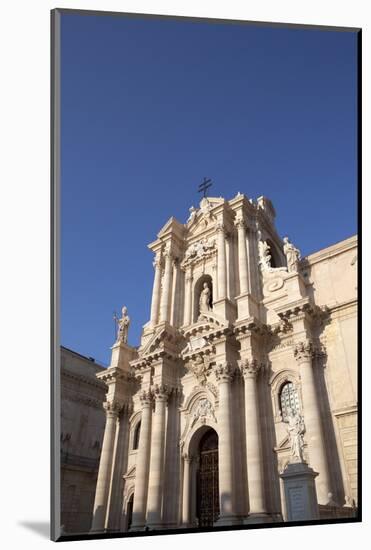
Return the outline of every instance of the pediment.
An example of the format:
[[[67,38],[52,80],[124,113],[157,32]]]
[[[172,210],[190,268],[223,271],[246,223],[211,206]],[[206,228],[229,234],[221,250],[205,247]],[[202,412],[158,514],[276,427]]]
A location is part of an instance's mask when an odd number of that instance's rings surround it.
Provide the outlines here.
[[[212,210],[215,207],[223,204],[226,202],[224,198],[222,197],[205,197],[207,198],[203,198],[200,203],[200,209],[202,210],[207,204],[211,205]]]
[[[228,328],[229,325],[227,321],[222,318],[211,312],[200,314],[199,318],[195,323],[183,330],[184,337],[188,340],[192,338],[197,336],[201,337],[220,329]]]
[[[165,334],[166,330],[167,329],[163,328],[158,331],[155,332],[155,333],[149,340],[141,351],[141,355],[146,355],[156,350],[157,349]]]
[[[281,441],[278,446],[275,447],[275,451],[277,452],[286,450],[290,448],[289,436],[287,434]]]
[[[130,467],[126,473],[127,474],[124,474],[123,478],[126,479],[134,478],[136,475],[136,466],[134,465],[131,467]]]
[[[177,344],[181,336],[178,331],[176,331],[168,325],[164,325],[159,327],[146,343],[142,349],[141,348],[140,354],[142,357],[146,355],[150,354],[157,350],[163,346],[165,342]]]
[[[164,237],[169,234],[174,233],[178,234],[178,236],[182,237],[184,233],[185,230],[184,225],[179,222],[175,217],[171,217],[162,228],[159,232],[157,236],[159,238]]]
[[[188,233],[190,237],[198,235],[209,229],[215,224],[216,218],[213,213],[213,211],[216,207],[221,205],[225,203],[225,199],[221,198],[207,197],[201,200],[199,208],[194,210],[187,222]]]
[[[206,215],[200,213],[198,217],[189,225],[187,226],[188,230],[188,237],[187,235],[188,240],[201,235],[205,234],[209,234],[214,229],[216,221],[216,217],[211,212]]]

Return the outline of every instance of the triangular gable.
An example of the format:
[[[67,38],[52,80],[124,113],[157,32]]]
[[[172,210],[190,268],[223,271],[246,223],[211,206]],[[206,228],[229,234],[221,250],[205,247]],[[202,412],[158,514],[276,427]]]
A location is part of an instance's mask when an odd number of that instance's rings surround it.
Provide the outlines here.
[[[133,465],[126,473],[123,477],[125,479],[132,478],[136,476],[136,465]]]
[[[157,344],[161,340],[162,334],[167,330],[163,327],[161,327],[161,329],[156,331],[153,335],[148,341],[145,345],[140,352],[140,355],[143,356],[150,352]]]
[[[225,199],[221,198],[209,197],[204,197],[201,201],[199,207],[192,218],[188,221],[187,226],[188,231],[191,235],[195,235],[202,232],[204,230],[209,226],[211,222],[215,221],[215,218],[212,212],[214,208],[221,205],[225,203]]]
[[[171,217],[162,228],[159,232],[157,236],[159,238],[163,237],[168,234],[174,232],[178,234],[183,235],[184,231],[184,225],[179,222],[176,218],[172,217]]]
[[[290,448],[289,436],[287,434],[281,441],[277,447],[275,447],[275,451],[279,451],[288,449],[289,448]]]

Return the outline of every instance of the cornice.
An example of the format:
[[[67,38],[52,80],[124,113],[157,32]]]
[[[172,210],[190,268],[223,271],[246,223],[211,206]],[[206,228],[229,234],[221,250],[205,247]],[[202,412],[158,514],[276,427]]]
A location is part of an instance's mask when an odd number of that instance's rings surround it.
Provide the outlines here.
[[[337,417],[344,416],[351,414],[355,414],[358,412],[358,408],[357,403],[352,403],[348,405],[344,405],[344,406],[337,409],[333,410],[333,414]]]
[[[282,321],[289,322],[299,320],[304,318],[308,318],[312,321],[321,321],[327,317],[328,317],[329,313],[327,306],[320,306],[310,303],[308,297],[303,298],[276,308],[274,310]]]
[[[97,377],[108,385],[112,383],[116,383],[119,381],[127,382],[131,382],[135,381],[135,377],[133,373],[129,371],[125,371],[117,367],[110,367],[104,372],[97,374]]]
[[[349,300],[326,306],[330,314],[330,315],[334,313],[339,313],[348,309],[357,309],[358,304],[358,300],[357,297]]]
[[[358,236],[354,234],[354,236],[334,244],[311,254],[302,259],[302,268],[304,269],[321,261],[323,261],[358,247]]]
[[[260,336],[265,336],[269,335],[271,331],[269,326],[260,322],[259,320],[252,316],[251,318],[241,321],[235,324],[233,331],[237,339],[238,340],[247,336],[253,336],[251,335]]]
[[[90,396],[85,395],[74,392],[67,391],[65,388],[62,388],[61,393],[61,400],[66,400],[68,401],[97,409],[102,409],[102,405],[104,397],[104,393],[102,396],[102,400],[97,399]]]
[[[87,385],[92,386],[100,390],[105,389],[104,384],[94,378],[71,372],[71,371],[62,366],[61,371],[61,376]],[[105,373],[106,369],[94,374],[97,376]]]

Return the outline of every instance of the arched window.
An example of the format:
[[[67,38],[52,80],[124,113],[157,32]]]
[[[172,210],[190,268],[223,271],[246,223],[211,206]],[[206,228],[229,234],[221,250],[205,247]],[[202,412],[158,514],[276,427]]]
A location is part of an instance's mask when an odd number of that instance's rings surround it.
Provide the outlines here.
[[[133,440],[133,444],[132,449],[135,450],[139,448],[140,431],[141,427],[141,421],[139,421],[136,426],[134,432]]]
[[[288,410],[290,407],[293,411],[295,413],[300,411],[299,399],[297,390],[292,382],[285,382],[281,388],[279,397],[282,420],[285,421],[287,417]]]
[[[269,247],[269,253],[271,257],[270,262],[270,264],[272,268],[276,268],[282,266],[282,262],[280,259],[279,254],[278,254],[275,246],[271,240],[267,239],[267,243]]]

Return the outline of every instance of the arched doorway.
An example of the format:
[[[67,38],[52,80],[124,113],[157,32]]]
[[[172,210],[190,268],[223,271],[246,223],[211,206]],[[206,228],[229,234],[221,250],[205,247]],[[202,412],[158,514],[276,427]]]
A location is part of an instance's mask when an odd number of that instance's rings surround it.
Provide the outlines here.
[[[133,492],[129,499],[127,505],[127,531],[129,531],[131,527],[132,524],[133,508],[134,493]]]
[[[198,519],[198,523],[200,527],[213,526],[219,516],[219,494],[218,471],[218,436],[215,430],[211,428],[202,436],[199,445],[199,449],[196,496],[197,500],[196,507],[196,512]]]

